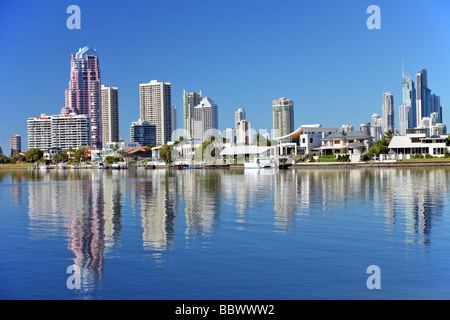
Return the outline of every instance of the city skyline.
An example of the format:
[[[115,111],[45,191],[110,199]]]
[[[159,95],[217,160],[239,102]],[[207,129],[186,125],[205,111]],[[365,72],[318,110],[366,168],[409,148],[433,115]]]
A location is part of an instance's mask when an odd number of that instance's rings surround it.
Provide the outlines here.
[[[382,113],[380,94],[391,90],[396,98],[394,106],[396,114],[401,101],[402,92],[400,59],[404,57],[406,71],[414,75],[418,70],[427,69],[430,75],[429,87],[441,97],[441,104],[444,108],[444,122],[449,99],[446,76],[450,68],[444,63],[450,48],[444,41],[439,52],[428,53],[425,48],[443,36],[447,22],[443,19],[428,19],[423,11],[438,14],[448,9],[449,4],[441,1],[425,7],[403,1],[393,4],[383,0],[378,3],[382,11],[382,29],[370,31],[365,25],[367,3],[345,2],[334,16],[311,4],[271,3],[263,2],[259,4],[230,2],[230,9],[218,3],[204,8],[208,12],[222,11],[210,30],[199,29],[202,25],[195,23],[182,33],[202,30],[203,40],[219,51],[216,57],[197,52],[181,55],[171,51],[184,43],[178,28],[184,20],[176,23],[157,38],[163,41],[170,35],[174,38],[166,43],[167,48],[150,52],[137,52],[132,48],[141,31],[144,15],[134,11],[135,23],[116,25],[102,14],[104,26],[93,25],[93,15],[102,5],[80,2],[83,23],[81,30],[68,30],[63,23],[67,17],[65,4],[47,6],[46,11],[31,3],[42,16],[31,34],[38,33],[33,42],[29,35],[22,40],[13,40],[11,32],[3,31],[0,37],[10,45],[0,55],[7,60],[13,55],[22,62],[14,81],[10,81],[13,69],[7,65],[0,83],[9,123],[2,122],[0,145],[6,151],[9,136],[18,133],[26,137],[26,118],[42,113],[57,114],[63,105],[64,97],[61,91],[67,89],[68,58],[77,48],[89,45],[97,50],[101,59],[102,81],[120,89],[120,130],[122,139],[128,140],[129,124],[139,118],[139,84],[156,78],[172,82],[172,104],[180,108],[182,104],[182,90],[186,88],[207,92],[220,107],[219,116],[222,131],[233,124],[233,111],[240,107],[244,107],[254,129],[271,129],[270,109],[272,100],[285,96],[295,101],[296,109],[294,129],[304,124],[321,122],[324,126],[339,127],[343,124],[351,124],[357,129],[361,123],[368,122],[373,113]],[[401,45],[394,43],[389,51],[383,54],[377,49],[381,43],[395,39],[402,32],[400,20],[412,21],[420,18],[422,22],[421,27],[413,26]],[[29,94],[18,97],[15,93],[17,81],[32,72],[39,74],[39,82],[31,88]],[[19,14],[21,25],[5,16],[2,21],[4,30],[15,29],[20,35],[29,32],[28,13]],[[264,23],[273,14],[277,16],[285,13],[294,18],[287,28],[278,27],[271,31]],[[118,32],[121,47],[111,46],[108,41],[97,36],[105,27]],[[290,42],[294,49],[290,52],[266,49],[269,42]],[[41,59],[36,61],[24,49],[28,40],[33,46],[38,39]],[[322,82],[323,73],[341,78],[334,86],[329,86],[324,94]],[[252,11],[256,14],[250,18],[261,31],[233,19]],[[322,39],[326,46],[320,45],[313,50],[299,51],[303,42],[314,44],[317,38]],[[2,12],[24,11],[20,4],[2,4]],[[121,8],[128,13],[135,9],[118,5],[107,10],[116,18]],[[170,11],[170,18],[180,17],[182,10],[192,10],[180,2],[181,7]],[[423,48],[413,47],[413,39],[427,33]],[[127,62],[128,71],[119,62],[125,51],[129,53],[132,61]],[[278,78],[271,75],[289,67],[291,71]],[[155,10],[167,10],[167,4],[157,4]],[[224,30],[220,27],[227,21],[236,21]],[[247,37],[240,36],[246,32],[252,36],[250,43],[246,44]],[[61,38],[54,44],[47,41],[52,37]],[[303,32],[305,25],[314,27],[308,32]],[[324,5],[333,9],[335,4],[330,1]],[[346,90],[353,89],[351,102]],[[240,47],[237,53],[225,48]],[[222,40],[233,35],[232,39],[222,44]],[[160,62],[148,58],[154,54]],[[183,123],[180,111],[177,123]],[[134,33],[137,37],[124,37]],[[394,125],[398,129],[398,116]],[[199,0],[198,5],[207,3]],[[326,48],[333,48],[328,54]],[[352,42],[349,50],[345,47]]]

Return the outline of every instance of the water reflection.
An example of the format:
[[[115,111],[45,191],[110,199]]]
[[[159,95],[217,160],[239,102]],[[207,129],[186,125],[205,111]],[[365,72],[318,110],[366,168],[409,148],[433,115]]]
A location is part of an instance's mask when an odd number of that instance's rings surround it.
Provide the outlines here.
[[[184,212],[185,214],[185,238],[187,247],[192,247],[190,240],[195,240],[199,235],[208,236],[213,230],[218,219],[219,215],[221,202],[222,174],[213,170],[183,170],[176,175],[181,184],[180,188],[185,204]]]
[[[226,222],[223,228],[233,228],[244,232],[249,222],[271,232],[296,233],[303,219],[314,219],[318,217],[336,217],[348,214],[381,217],[386,235],[396,236],[401,233],[407,243],[417,243],[428,246],[431,240],[432,228],[441,222],[448,196],[449,171],[445,169],[362,169],[340,170],[288,170],[272,172],[255,170],[125,170],[119,171],[97,170],[63,170],[10,172],[11,201],[20,203],[24,193],[28,188],[28,208],[30,236],[35,239],[66,237],[68,247],[73,254],[73,262],[82,269],[83,293],[86,298],[94,288],[101,287],[105,255],[118,256],[117,249],[122,247],[124,228],[136,228],[131,222],[124,224],[123,219],[131,219],[130,213],[139,219],[143,256],[148,253],[156,262],[163,262],[163,253],[177,245],[188,248],[208,245],[209,238],[221,229],[222,222]],[[4,173],[0,173],[0,178],[3,184],[7,183]],[[67,230],[67,235],[62,234],[61,230]],[[268,215],[270,223],[263,219]]]
[[[160,252],[169,248],[173,242],[173,223],[175,214],[177,186],[171,178],[169,172],[163,170],[147,171],[142,172],[148,174],[139,179],[130,182],[130,187],[131,195],[134,200],[133,202],[140,207],[141,222],[142,230],[142,244],[145,250],[151,250],[155,251],[153,255],[156,258],[160,257]]]

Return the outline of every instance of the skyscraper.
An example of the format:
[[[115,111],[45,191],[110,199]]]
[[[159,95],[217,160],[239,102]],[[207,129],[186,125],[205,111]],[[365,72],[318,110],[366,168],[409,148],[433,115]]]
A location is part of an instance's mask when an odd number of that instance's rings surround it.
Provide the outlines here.
[[[388,93],[383,93],[383,107],[382,120],[383,118],[382,128],[383,134],[389,131],[394,132],[394,97],[392,92],[386,92]]]
[[[375,142],[379,140],[381,138],[382,134],[382,125],[383,121],[380,117],[378,113],[373,113],[371,121],[370,134],[373,138],[374,143]]]
[[[273,135],[272,133],[273,138],[281,137],[289,134],[294,131],[294,108],[293,101],[289,99],[283,97],[278,100],[274,100],[272,103],[273,119]]]
[[[411,107],[410,110],[410,119],[408,122],[408,128],[413,128],[417,126],[417,122],[416,99],[416,91],[414,85],[414,81],[410,78],[403,74],[402,75],[402,85],[403,101],[403,105],[408,105]]]
[[[201,101],[199,105],[195,106],[194,111],[194,139],[204,141],[212,135],[216,135],[218,128],[218,107],[216,103],[208,97],[204,97]]]
[[[172,129],[171,92],[171,82],[164,82],[157,80],[152,80],[148,83],[140,84],[140,119],[156,126],[156,143],[165,144],[171,140]]]
[[[238,123],[242,120],[246,120],[246,114],[243,108],[238,108],[237,112],[236,110],[235,113],[235,126],[234,128],[237,133],[237,129]]]
[[[197,93],[195,92],[187,93],[183,89],[183,120],[184,134],[184,138],[188,139],[192,139],[194,136],[194,107],[201,103],[202,97],[202,92]]]
[[[10,156],[13,157],[16,152],[21,152],[21,135],[17,133],[16,135],[12,136],[10,136]]]
[[[244,119],[245,120],[240,120],[237,125],[236,132],[236,142],[240,144],[244,144],[248,145],[252,142],[251,135],[251,123]]]
[[[171,106],[171,123],[172,127],[171,140],[174,141],[178,140],[178,135],[177,128],[178,130],[177,115],[177,107],[175,106]]]
[[[399,106],[399,134],[402,135],[406,135],[407,129],[415,127],[410,125],[411,121],[413,121],[411,116],[413,112],[411,106],[409,105],[403,105]]]
[[[431,113],[436,112],[439,114],[438,119],[440,124],[442,121],[442,108],[440,104],[440,100],[439,96],[435,95],[428,87],[427,74],[427,70],[424,69],[416,73],[417,92],[416,90],[416,103],[417,111],[416,109],[417,117],[417,127],[421,122],[422,118],[426,117],[430,117]]]
[[[367,122],[360,125],[360,131],[368,135],[370,135],[371,134],[370,129],[370,124],[371,123]]]
[[[440,97],[432,93],[431,96],[431,113],[437,113],[438,115],[437,121],[438,123],[442,123],[442,107],[440,103]]]
[[[119,142],[119,126],[118,93],[118,88],[103,85],[101,86],[102,120],[102,145],[104,146],[110,142]]]
[[[233,128],[226,128],[224,131],[224,138],[226,139],[226,143],[235,143],[236,141],[236,136],[235,129]]]
[[[99,60],[96,51],[88,46],[80,49],[77,53],[71,55],[71,66],[69,87],[65,92],[65,107],[62,111],[63,115],[73,113],[86,115],[90,117],[91,123],[91,145],[99,149],[102,147],[102,126],[101,103],[101,85]]]

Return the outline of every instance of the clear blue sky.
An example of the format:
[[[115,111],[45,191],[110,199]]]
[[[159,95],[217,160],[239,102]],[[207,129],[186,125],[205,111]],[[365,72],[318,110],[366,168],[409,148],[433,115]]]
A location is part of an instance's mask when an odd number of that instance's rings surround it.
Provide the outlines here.
[[[64,91],[68,86],[71,54],[87,44],[96,49],[100,57],[102,84],[119,86],[120,136],[129,141],[129,124],[139,118],[139,84],[155,79],[172,82],[172,104],[178,107],[178,124],[182,127],[182,91],[201,91],[219,105],[219,129],[234,126],[234,110],[243,106],[254,129],[270,129],[272,125],[271,101],[283,96],[294,100],[296,128],[302,124],[320,123],[325,126],[339,127],[343,124],[352,124],[357,129],[361,123],[369,121],[373,112],[381,113],[382,92],[393,91],[396,110],[396,123],[398,123],[398,107],[401,103],[401,61],[404,56],[406,72],[412,75],[424,68],[428,70],[429,87],[442,99],[444,123],[449,125],[450,113],[450,1],[398,0],[325,0],[311,1],[289,0],[164,0],[94,1],[0,0],[0,37],[1,49],[0,94],[1,100],[0,145],[6,155],[9,151],[9,136],[19,132],[23,137],[22,148],[26,150],[26,119],[43,114],[58,114],[64,105]],[[72,3],[81,8],[81,30],[70,30],[66,28],[67,8]],[[366,8],[373,3],[381,8],[381,30],[368,30]]]

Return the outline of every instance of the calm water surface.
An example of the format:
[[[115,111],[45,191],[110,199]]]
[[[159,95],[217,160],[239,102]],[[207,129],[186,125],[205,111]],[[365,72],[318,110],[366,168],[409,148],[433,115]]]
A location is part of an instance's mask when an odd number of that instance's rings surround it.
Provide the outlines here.
[[[382,169],[251,171],[237,170],[129,170],[115,171],[95,170],[0,171],[0,298],[5,299],[439,299],[450,299],[450,218],[449,187],[450,171],[446,169]],[[366,268],[375,264],[381,269],[381,289],[368,290]],[[81,268],[81,289],[69,289],[66,283],[69,276],[67,269],[71,264]]]

